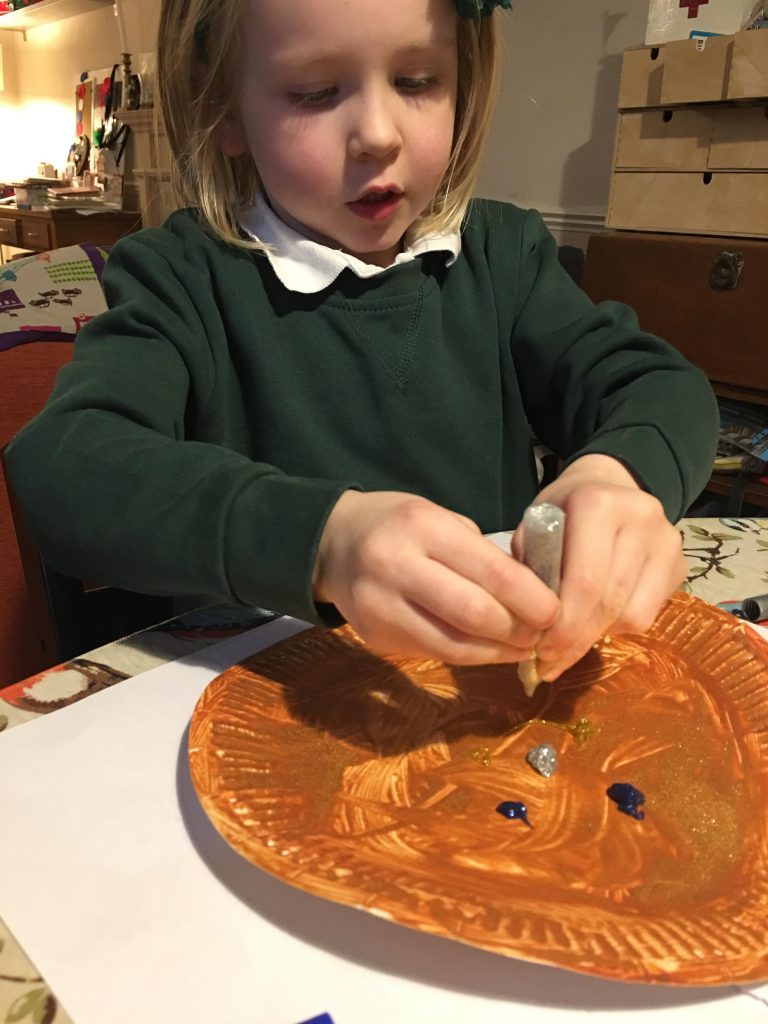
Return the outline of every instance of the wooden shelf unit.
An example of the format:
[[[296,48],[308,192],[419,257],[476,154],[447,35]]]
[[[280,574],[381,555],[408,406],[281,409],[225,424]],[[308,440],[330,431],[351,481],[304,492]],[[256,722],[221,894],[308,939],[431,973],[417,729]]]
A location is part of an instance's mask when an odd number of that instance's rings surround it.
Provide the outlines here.
[[[38,2],[22,9],[0,15],[0,30],[6,30],[23,32],[41,25],[47,24],[92,11],[112,4],[112,0],[38,0]]]
[[[730,36],[683,40],[654,47],[641,47],[624,52],[611,190],[606,226],[614,229],[768,239],[768,31],[746,31]]]
[[[144,227],[159,227],[178,206],[173,190],[171,170],[172,158],[161,115],[157,108],[142,108],[137,110],[121,110],[117,117],[131,128],[131,162],[132,170],[127,175],[127,186],[136,190],[136,201],[141,212]]]

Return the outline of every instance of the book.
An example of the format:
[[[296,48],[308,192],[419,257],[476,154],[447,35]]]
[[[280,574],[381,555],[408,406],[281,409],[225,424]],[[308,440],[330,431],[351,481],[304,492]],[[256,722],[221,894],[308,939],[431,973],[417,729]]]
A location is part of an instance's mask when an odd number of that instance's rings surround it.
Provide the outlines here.
[[[9,183],[14,187],[20,188],[44,186],[53,187],[62,184],[61,180],[57,178],[46,177],[42,176],[33,176],[21,180]]]
[[[47,188],[49,197],[56,198],[96,196],[104,195],[102,189],[95,186],[86,186],[76,187],[59,185]]]
[[[713,463],[714,470],[721,472],[733,472],[764,473],[766,469],[765,462],[749,454],[735,445],[725,441],[721,438],[718,443],[717,450]]]
[[[105,200],[102,192],[97,194],[78,196],[74,195],[58,197],[48,195],[47,202],[52,205],[67,205],[81,203],[86,205],[99,204]]]
[[[719,438],[721,443],[732,445],[760,462],[759,470],[765,471],[768,467],[768,408],[762,408],[720,398],[718,402],[720,414],[720,423]],[[723,455],[733,455],[733,453],[724,451]]]

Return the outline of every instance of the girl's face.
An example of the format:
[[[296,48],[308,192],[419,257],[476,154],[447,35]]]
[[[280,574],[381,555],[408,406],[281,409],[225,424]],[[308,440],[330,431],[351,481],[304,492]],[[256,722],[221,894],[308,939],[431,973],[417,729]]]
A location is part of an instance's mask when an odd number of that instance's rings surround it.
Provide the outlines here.
[[[231,156],[250,150],[269,200],[285,220],[312,238],[355,255],[369,263],[387,267],[401,248],[401,237],[431,202],[444,176],[452,150],[457,86],[457,16],[450,0],[250,0],[244,22],[244,69],[237,116],[223,125],[221,147]]]

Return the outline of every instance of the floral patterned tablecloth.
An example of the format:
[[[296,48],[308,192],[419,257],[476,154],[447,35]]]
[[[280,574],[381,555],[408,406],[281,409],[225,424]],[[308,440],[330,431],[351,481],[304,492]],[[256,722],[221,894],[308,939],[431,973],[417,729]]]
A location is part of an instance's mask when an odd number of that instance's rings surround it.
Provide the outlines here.
[[[195,612],[90,652],[77,659],[0,690],[0,732],[75,702],[101,689],[195,651],[270,619],[269,612],[248,612],[232,606],[220,606]],[[684,588],[707,601],[737,609],[744,598],[768,593],[768,519],[686,519],[679,524],[690,573]],[[72,1024],[71,1019],[0,919],[0,1024]]]

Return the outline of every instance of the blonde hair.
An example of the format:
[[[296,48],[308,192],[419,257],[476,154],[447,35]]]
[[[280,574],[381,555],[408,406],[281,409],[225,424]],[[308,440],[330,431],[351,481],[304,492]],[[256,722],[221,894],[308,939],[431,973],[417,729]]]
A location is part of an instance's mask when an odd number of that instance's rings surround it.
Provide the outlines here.
[[[173,156],[173,184],[179,204],[198,208],[211,230],[225,242],[249,249],[264,249],[260,243],[242,238],[237,223],[238,210],[252,201],[260,185],[258,170],[249,154],[226,157],[219,144],[220,125],[233,113],[233,100],[238,91],[237,74],[241,63],[240,26],[246,0],[163,0],[158,35],[158,86],[163,120]],[[422,236],[458,229],[473,194],[483,147],[495,103],[499,73],[499,48],[494,15],[478,19],[458,18],[458,82],[456,116],[452,157],[434,200],[414,226],[415,235]]]

